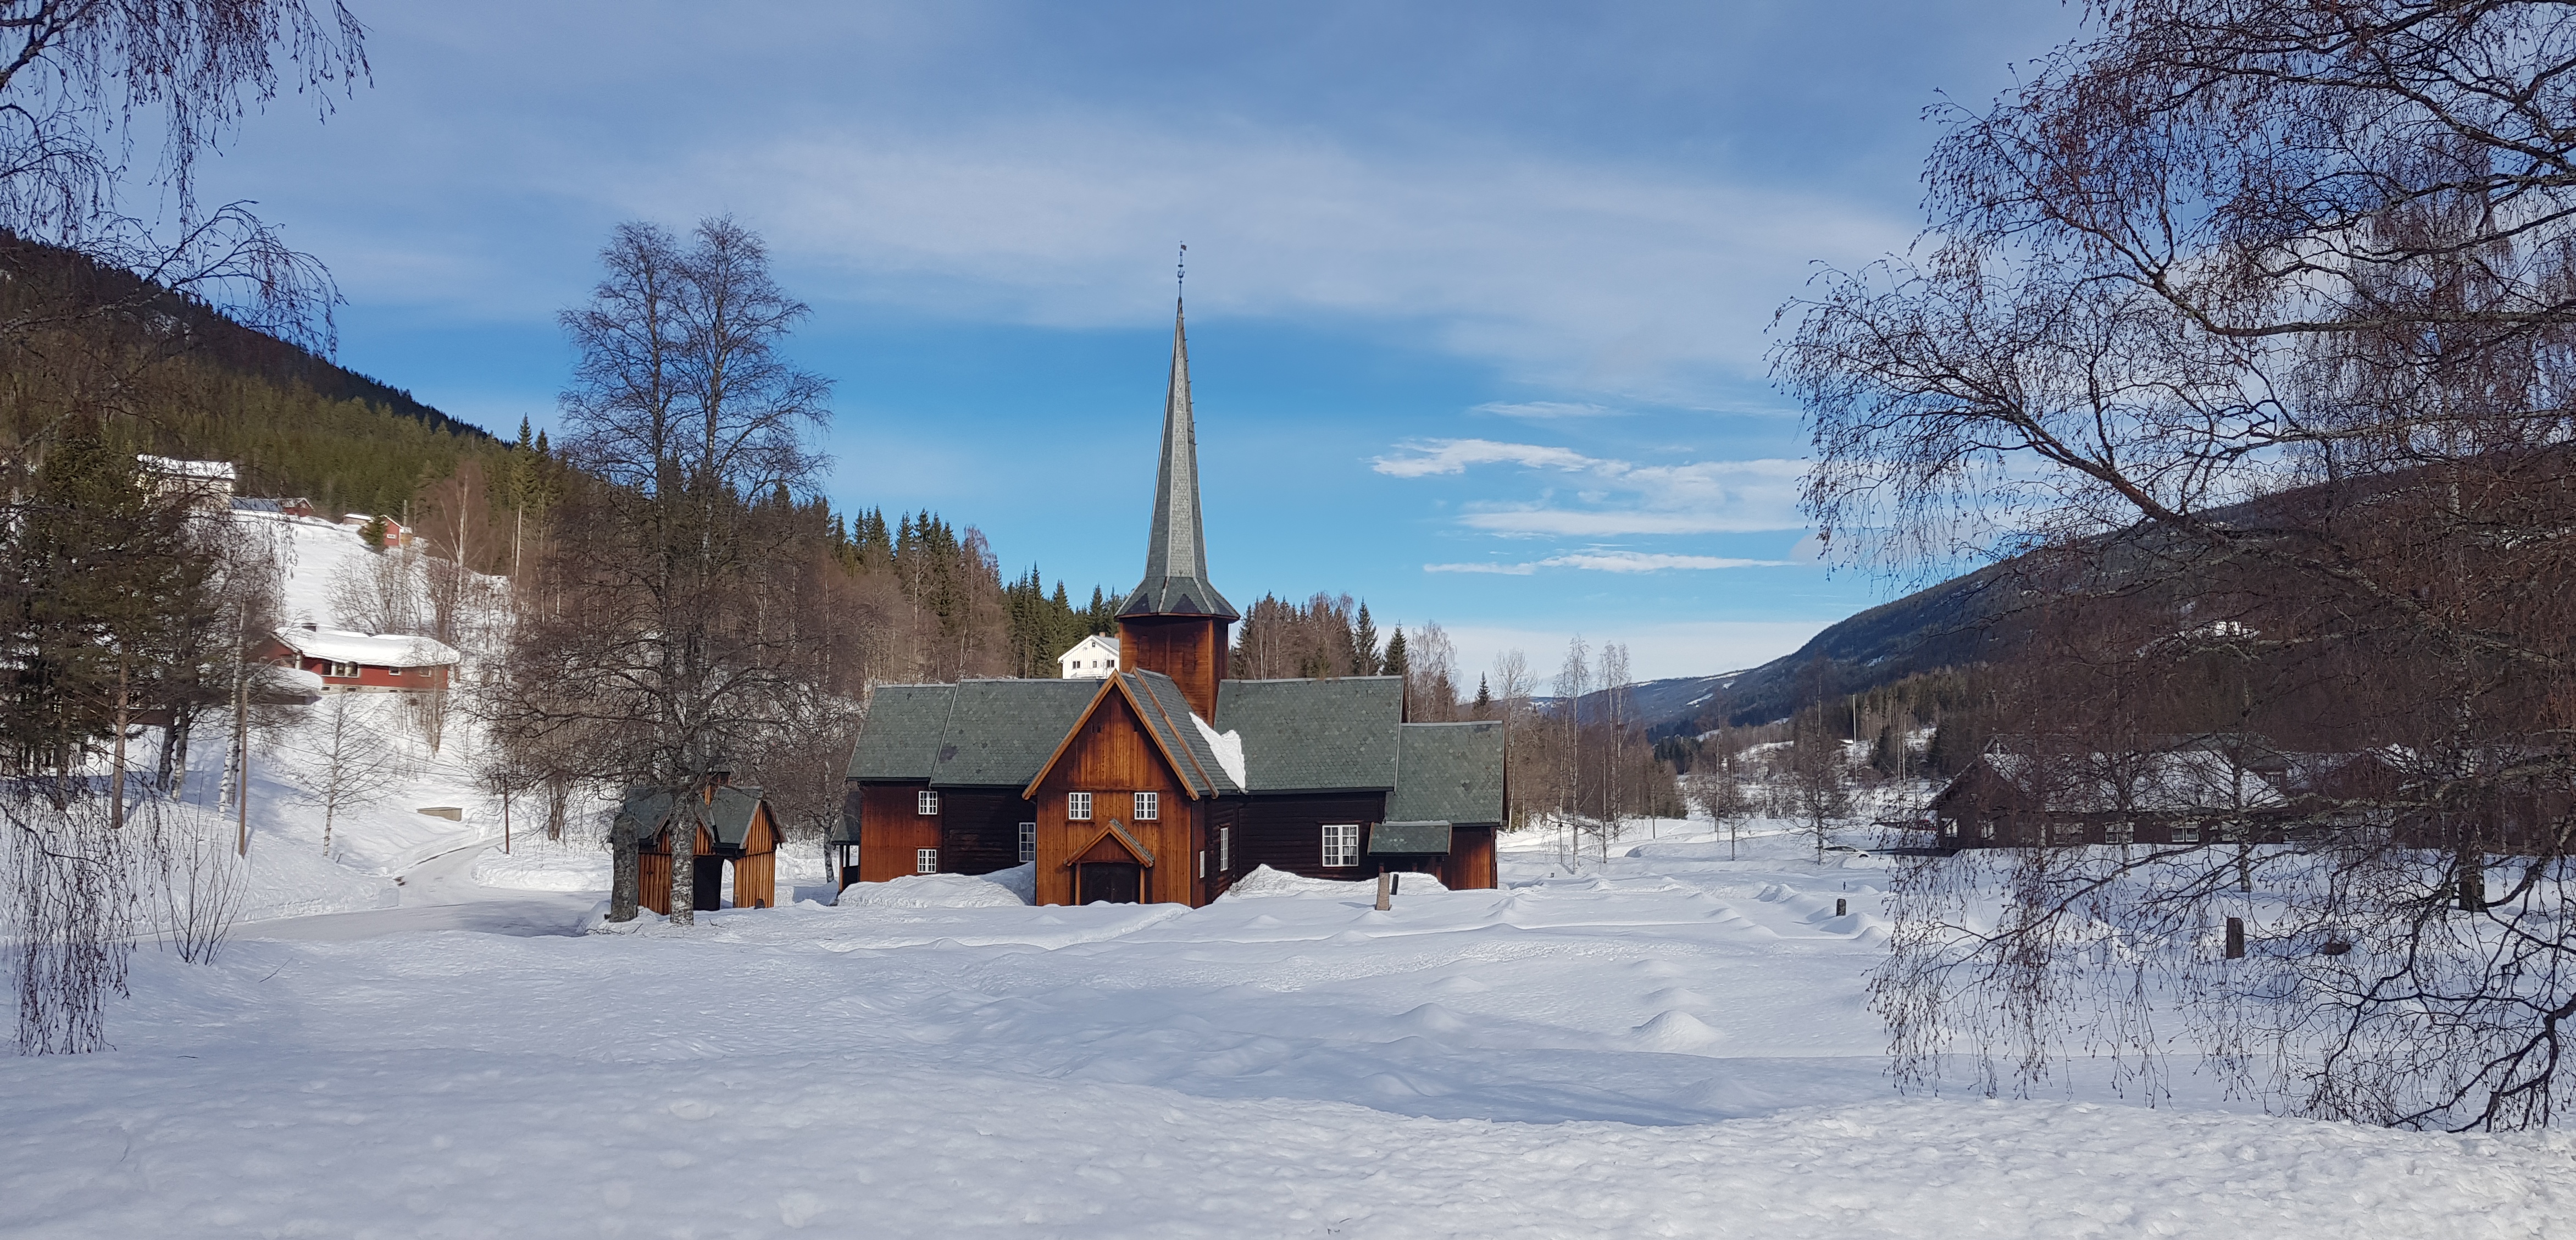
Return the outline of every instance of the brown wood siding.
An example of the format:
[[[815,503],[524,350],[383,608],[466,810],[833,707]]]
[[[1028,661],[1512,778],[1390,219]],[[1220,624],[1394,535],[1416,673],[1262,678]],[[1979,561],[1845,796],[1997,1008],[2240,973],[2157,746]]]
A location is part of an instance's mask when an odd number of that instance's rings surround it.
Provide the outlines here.
[[[1114,818],[1155,857],[1155,864],[1144,871],[1142,899],[1148,902],[1199,902],[1193,881],[1192,834],[1188,795],[1120,692],[1111,691],[1075,733],[1038,788],[1034,819],[1038,824],[1036,895],[1039,904],[1070,904],[1076,897],[1074,875],[1068,865],[1075,851],[1089,847],[1102,828]],[[1077,790],[1093,793],[1093,816],[1088,822],[1067,819],[1066,795]],[[1159,819],[1136,820],[1131,795],[1139,790],[1160,793]]]
[[[987,874],[1021,864],[1018,852],[1018,825],[1035,819],[1032,805],[1013,790],[944,790],[941,805],[939,840],[941,870],[970,875]]]
[[[1456,827],[1452,833],[1452,846],[1442,878],[1443,884],[1453,890],[1493,889],[1499,886],[1495,833],[1493,827]]]
[[[928,787],[925,780],[893,784],[866,784],[861,789],[859,865],[861,881],[878,882],[916,873],[916,853],[919,848],[940,848],[942,814],[925,816],[916,813],[916,793]]]
[[[738,908],[775,908],[778,902],[775,885],[775,852],[763,852],[742,857],[733,862],[734,905]]]
[[[1191,617],[1142,617],[1121,621],[1121,664],[1123,669],[1157,671],[1173,679],[1199,717],[1214,722],[1217,687],[1225,673],[1227,647],[1224,621]]]
[[[326,688],[375,688],[423,691],[446,688],[450,669],[444,665],[403,669],[356,663],[357,676],[343,677],[330,674],[331,661],[303,656],[301,667],[323,678]]]
[[[667,852],[645,852],[640,857],[639,901],[643,907],[666,916],[670,913],[671,858]]]
[[[1375,874],[1365,853],[1360,854],[1359,865],[1327,869],[1321,865],[1321,826],[1328,823],[1372,824],[1383,820],[1385,796],[1379,792],[1253,796],[1244,802],[1234,845],[1236,873],[1246,873],[1260,865],[1312,877],[1353,880]]]

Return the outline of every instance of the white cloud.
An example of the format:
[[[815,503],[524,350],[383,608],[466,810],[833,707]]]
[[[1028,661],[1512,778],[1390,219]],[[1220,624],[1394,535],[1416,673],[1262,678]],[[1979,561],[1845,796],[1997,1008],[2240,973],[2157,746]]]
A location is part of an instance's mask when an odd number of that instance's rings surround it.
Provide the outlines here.
[[[1620,463],[1603,461],[1563,448],[1499,442],[1481,439],[1451,439],[1404,446],[1403,450],[1412,455],[1379,457],[1372,462],[1373,471],[1397,477],[1418,477],[1440,474],[1461,474],[1474,465],[1511,464],[1524,468],[1582,472]]]
[[[1490,402],[1472,407],[1470,412],[1534,421],[1539,421],[1626,416],[1626,411],[1586,402],[1535,401],[1531,402]]]
[[[1423,565],[1426,572],[1445,573],[1476,573],[1524,576],[1543,568],[1565,568],[1623,573],[1645,573],[1678,570],[1716,570],[1749,567],[1773,567],[1789,565],[1789,561],[1623,551],[1590,551],[1551,556],[1544,559],[1514,563],[1488,562],[1436,563]]]
[[[1676,465],[1649,465],[1589,456],[1563,448],[1475,439],[1414,442],[1372,462],[1374,471],[1401,478],[1462,474],[1475,466],[1508,465],[1526,470],[1581,474],[1587,482],[1583,493],[1572,497],[1580,506],[1568,506],[1563,496],[1522,504],[1490,503],[1473,506],[1457,519],[1468,528],[1506,536],[1599,537],[1753,532],[1802,528],[1805,522],[1797,511],[1798,485],[1806,466],[1800,461],[1777,459],[1694,462]]]
[[[1376,320],[1424,327],[1437,347],[1493,363],[1514,380],[1691,405],[1712,400],[1712,377],[1738,381],[1763,373],[1763,335],[1778,300],[1796,290],[1814,260],[1851,263],[1903,246],[1914,230],[1906,220],[1793,190],[1738,186],[1668,169],[1585,163],[1510,149],[1375,147],[1261,126],[1067,110],[947,128],[911,123],[819,128],[655,158],[607,178],[594,190],[626,211],[682,220],[707,209],[712,186],[785,253],[850,274],[843,296],[937,313],[1069,327],[1134,326],[1168,305],[1172,245],[1190,243],[1192,305],[1214,313]],[[1568,416],[1580,403],[1562,409],[1518,408],[1505,416]]]

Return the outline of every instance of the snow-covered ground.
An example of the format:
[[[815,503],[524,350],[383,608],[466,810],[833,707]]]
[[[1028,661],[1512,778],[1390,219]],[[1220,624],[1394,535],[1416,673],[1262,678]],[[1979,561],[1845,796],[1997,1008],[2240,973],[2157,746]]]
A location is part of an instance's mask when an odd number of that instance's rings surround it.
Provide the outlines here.
[[[111,1054],[1,1061],[0,1193],[10,1234],[36,1236],[761,1236],[801,1229],[860,1236],[2079,1236],[2447,1237],[2576,1235],[2576,1140],[2397,1133],[2240,1114],[2212,1097],[2146,1110],[2086,1084],[2050,1101],[1896,1098],[1861,986],[1881,950],[1878,862],[1844,853],[1817,865],[1811,840],[1771,825],[1741,849],[1667,821],[1569,872],[1546,837],[1512,837],[1501,891],[1444,892],[1419,881],[1377,913],[1369,886],[1264,877],[1211,907],[1029,908],[1001,881],[940,876],[856,888],[843,899],[581,936],[409,931],[373,913],[295,922],[325,941],[237,941],[212,968],[139,954],[132,997],[111,1011]],[[587,899],[474,885],[462,855],[438,862],[448,899],[574,907]]]

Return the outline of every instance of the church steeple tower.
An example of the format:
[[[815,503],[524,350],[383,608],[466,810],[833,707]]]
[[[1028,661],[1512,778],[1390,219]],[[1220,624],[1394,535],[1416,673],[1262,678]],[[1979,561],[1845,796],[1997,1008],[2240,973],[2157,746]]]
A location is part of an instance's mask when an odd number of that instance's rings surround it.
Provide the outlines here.
[[[1145,572],[1139,586],[1120,606],[1121,665],[1128,670],[1157,670],[1174,678],[1201,717],[1214,720],[1215,686],[1224,677],[1227,628],[1240,615],[1208,581],[1183,309],[1176,301],[1174,338]]]

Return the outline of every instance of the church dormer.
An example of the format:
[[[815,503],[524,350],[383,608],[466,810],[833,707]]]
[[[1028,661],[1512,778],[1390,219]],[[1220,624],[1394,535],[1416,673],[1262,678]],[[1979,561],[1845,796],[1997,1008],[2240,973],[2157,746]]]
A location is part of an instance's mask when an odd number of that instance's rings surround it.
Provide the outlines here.
[[[1142,582],[1119,608],[1121,667],[1162,672],[1179,685],[1195,713],[1213,722],[1218,684],[1225,676],[1229,626],[1240,614],[1209,584],[1199,492],[1195,440],[1183,315],[1176,303],[1175,332],[1147,561]]]

